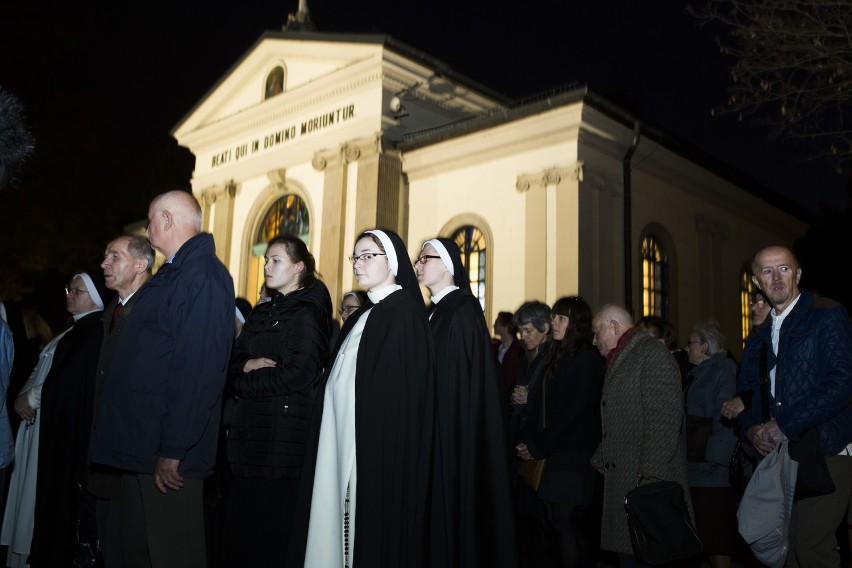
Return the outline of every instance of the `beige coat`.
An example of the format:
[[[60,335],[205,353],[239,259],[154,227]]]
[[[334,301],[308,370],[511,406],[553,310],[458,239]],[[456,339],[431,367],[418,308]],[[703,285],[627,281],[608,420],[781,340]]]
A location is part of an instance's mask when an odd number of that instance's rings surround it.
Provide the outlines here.
[[[601,404],[603,435],[601,443],[591,462],[604,474],[604,496],[601,538],[602,549],[628,554],[633,554],[630,540],[623,501],[626,492],[635,486],[639,475],[681,483],[689,503],[685,458],[681,442],[681,426],[683,411],[683,402],[679,369],[669,351],[657,340],[634,328],[623,338],[626,342],[606,373]]]

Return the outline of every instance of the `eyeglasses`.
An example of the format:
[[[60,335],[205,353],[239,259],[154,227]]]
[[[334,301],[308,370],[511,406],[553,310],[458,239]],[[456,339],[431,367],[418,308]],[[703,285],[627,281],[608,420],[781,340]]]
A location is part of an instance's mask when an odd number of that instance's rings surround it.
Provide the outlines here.
[[[413,265],[418,265],[416,264],[425,265],[428,260],[431,259],[439,259],[442,257],[435,255],[421,255],[421,256],[414,260]]]
[[[687,341],[687,344],[703,344],[704,342],[700,340],[691,340]]]
[[[349,260],[354,264],[360,261],[365,263],[369,262],[377,256],[386,256],[386,253],[362,253],[362,254],[349,257]]]
[[[359,261],[364,262],[369,262],[378,256],[387,256],[384,252],[367,252],[354,256],[350,256],[349,259],[354,264]]]
[[[342,306],[340,307],[340,311],[341,315],[350,313],[358,309],[361,306],[355,305],[349,305],[347,306]]]
[[[88,291],[86,289],[70,288],[66,287],[65,289],[66,295],[75,295],[88,294]]]

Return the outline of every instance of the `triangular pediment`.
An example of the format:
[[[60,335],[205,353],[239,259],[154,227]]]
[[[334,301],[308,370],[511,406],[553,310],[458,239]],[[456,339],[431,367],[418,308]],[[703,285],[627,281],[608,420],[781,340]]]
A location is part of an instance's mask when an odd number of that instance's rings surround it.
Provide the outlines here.
[[[357,90],[368,84],[379,86],[373,112],[382,118],[372,129],[382,129],[389,139],[398,140],[407,133],[438,127],[460,119],[466,119],[503,108],[507,101],[500,95],[453,71],[445,64],[386,35],[332,34],[281,31],[265,33],[211,89],[174,129],[172,133],[179,143],[191,149],[206,145],[204,141],[220,140],[247,128],[255,128],[263,122],[272,123],[279,117],[293,116],[313,106],[324,110],[324,101],[336,97],[344,90]]]
[[[186,134],[203,128],[273,101],[282,94],[294,93],[339,71],[368,60],[381,58],[385,36],[368,35],[345,37],[314,34],[311,39],[305,39],[307,34],[289,34],[285,32],[268,32],[262,36],[245,54],[208,92],[174,129],[173,134],[179,139]]]

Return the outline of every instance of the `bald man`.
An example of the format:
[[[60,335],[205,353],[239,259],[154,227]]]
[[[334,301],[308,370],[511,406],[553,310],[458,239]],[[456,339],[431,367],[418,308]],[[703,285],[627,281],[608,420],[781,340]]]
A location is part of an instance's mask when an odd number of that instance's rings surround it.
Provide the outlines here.
[[[167,263],[134,294],[135,304],[115,344],[112,359],[106,369],[97,424],[93,431],[92,461],[125,471],[121,479],[121,543],[125,566],[154,566],[206,567],[202,498],[203,479],[211,473],[215,462],[221,398],[233,337],[233,281],[217,257],[212,236],[201,232],[201,207],[192,195],[181,190],[158,195],[150,204],[148,232],[151,244],[167,258]]]
[[[753,281],[772,305],[770,315],[748,338],[741,362],[738,391],[753,391],[752,407],[739,414],[738,421],[745,438],[764,456],[772,451],[784,436],[790,440],[790,455],[799,462],[798,483],[793,515],[793,541],[786,565],[806,567],[839,566],[841,561],[834,532],[844,519],[852,490],[852,385],[852,328],[847,311],[842,305],[799,288],[802,271],[793,252],[782,246],[770,246],[757,251],[752,262]],[[832,489],[831,484],[816,484],[813,465],[820,454],[824,456],[834,487],[828,494],[819,494]],[[765,358],[769,392],[761,391],[761,358]],[[768,417],[763,417],[764,393],[768,396]],[[804,485],[811,485],[811,493],[803,493]],[[809,446],[813,453],[808,456],[806,450]]]
[[[604,476],[604,499],[600,548],[617,552],[622,559],[622,566],[630,566],[635,561],[627,524],[623,501],[625,495],[641,479],[677,481],[683,487],[685,498],[689,499],[684,454],[680,439],[683,403],[680,374],[677,364],[667,348],[659,341],[635,326],[631,315],[621,306],[611,304],[603,307],[593,318],[594,343],[606,360],[606,372],[601,403],[603,434],[601,443],[591,462]]]

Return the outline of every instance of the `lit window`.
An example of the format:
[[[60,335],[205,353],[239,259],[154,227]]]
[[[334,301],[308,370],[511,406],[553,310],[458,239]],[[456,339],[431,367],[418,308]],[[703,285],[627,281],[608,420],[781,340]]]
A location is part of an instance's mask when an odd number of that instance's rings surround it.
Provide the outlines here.
[[[669,313],[669,273],[668,258],[655,234],[647,234],[642,242],[642,275],[643,297],[643,316],[656,316],[668,321]]]
[[[461,252],[463,265],[468,272],[470,281],[471,291],[479,301],[483,311],[485,310],[486,296],[486,258],[487,246],[486,239],[481,230],[473,226],[468,225],[460,228],[453,233],[450,238],[457,244]]]
[[[750,264],[746,264],[741,273],[740,285],[741,307],[741,325],[743,345],[745,345],[745,342],[752,329],[751,314],[751,304],[756,288],[752,282]]]

